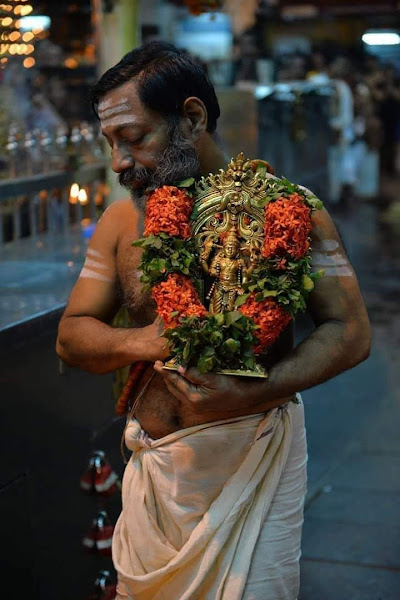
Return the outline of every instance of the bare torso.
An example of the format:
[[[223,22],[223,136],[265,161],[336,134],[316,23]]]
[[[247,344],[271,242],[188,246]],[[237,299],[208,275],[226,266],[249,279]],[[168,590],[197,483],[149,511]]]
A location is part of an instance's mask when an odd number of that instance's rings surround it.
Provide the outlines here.
[[[155,305],[149,294],[143,294],[138,267],[142,250],[131,246],[132,242],[142,236],[141,220],[131,201],[120,202],[118,236],[116,260],[118,276],[123,299],[128,309],[133,327],[141,327],[151,324],[156,317]],[[257,405],[253,410],[246,409],[228,412],[223,406],[220,410],[205,414],[193,413],[172,395],[168,391],[161,377],[156,373],[141,399],[135,414],[141,425],[153,438],[159,438],[179,429],[210,421],[262,412],[263,408],[262,404]],[[289,326],[262,362],[268,368],[279,360],[293,348],[293,327]]]

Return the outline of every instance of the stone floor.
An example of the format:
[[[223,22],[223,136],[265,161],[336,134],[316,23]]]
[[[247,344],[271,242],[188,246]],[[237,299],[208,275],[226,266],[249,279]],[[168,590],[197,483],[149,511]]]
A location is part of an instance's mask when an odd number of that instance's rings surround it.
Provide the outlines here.
[[[400,363],[399,359],[400,325],[399,319],[400,269],[400,210],[400,180],[388,182],[378,202],[353,202],[347,210],[332,212],[359,278],[361,288],[368,308],[373,330],[373,344],[370,358],[359,366],[327,383],[304,393],[309,447],[309,488],[306,505],[303,545],[301,592],[299,600],[398,600],[400,596],[400,438],[398,434],[400,411]]]

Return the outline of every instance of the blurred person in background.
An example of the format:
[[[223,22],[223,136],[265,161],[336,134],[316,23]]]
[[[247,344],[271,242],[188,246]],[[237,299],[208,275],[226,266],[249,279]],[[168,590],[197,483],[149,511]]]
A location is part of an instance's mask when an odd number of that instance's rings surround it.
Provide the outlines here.
[[[396,75],[393,65],[386,65],[374,71],[367,79],[376,114],[381,121],[383,138],[380,150],[380,161],[382,174],[392,175],[396,175],[396,168],[398,148],[400,139],[400,80]]]
[[[330,126],[332,134],[332,141],[329,151],[329,158],[332,187],[332,199],[334,203],[338,203],[342,207],[347,206],[354,193],[354,187],[357,181],[356,166],[351,148],[355,136],[354,131],[354,107],[353,94],[348,81],[350,74],[350,63],[346,57],[339,56],[330,63],[328,71],[333,91],[331,106]]]

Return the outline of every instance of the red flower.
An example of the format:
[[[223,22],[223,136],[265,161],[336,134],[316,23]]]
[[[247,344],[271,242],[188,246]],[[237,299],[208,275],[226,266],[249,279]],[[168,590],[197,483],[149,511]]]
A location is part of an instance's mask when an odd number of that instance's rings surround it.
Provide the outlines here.
[[[179,274],[174,273],[168,275],[167,280],[154,286],[152,290],[152,296],[157,305],[157,312],[162,318],[166,328],[173,328],[179,326],[179,317],[202,317],[208,313],[201,302],[198,294],[189,278]],[[175,316],[171,316],[172,312],[180,312]]]
[[[268,298],[259,302],[255,300],[255,295],[253,292],[247,300],[239,309],[242,314],[252,319],[259,328],[254,332],[259,341],[259,345],[254,348],[254,352],[257,354],[274,343],[287,326],[291,320],[291,316],[273,299]]]
[[[311,212],[310,208],[305,204],[304,199],[298,194],[294,193],[287,199],[282,197],[266,205],[265,210],[265,236],[262,254],[266,258],[289,255],[293,259],[298,260],[307,253],[309,246],[308,236],[312,228],[310,216]],[[281,264],[280,268],[285,265]]]
[[[155,190],[148,198],[146,207],[145,226],[144,236],[148,236],[152,234],[156,235],[162,232],[166,233],[173,237],[178,237],[186,239],[191,237],[191,230],[189,222],[193,202],[191,197],[184,191],[172,186],[164,186]]]

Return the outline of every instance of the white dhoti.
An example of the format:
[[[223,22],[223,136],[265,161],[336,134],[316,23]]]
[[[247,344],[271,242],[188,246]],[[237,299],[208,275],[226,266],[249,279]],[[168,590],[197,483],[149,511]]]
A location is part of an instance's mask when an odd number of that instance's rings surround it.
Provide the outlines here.
[[[119,577],[117,600],[296,600],[299,587],[299,566],[301,533],[306,482],[306,448],[303,405],[291,402],[283,407],[261,414],[214,422],[180,430],[162,438],[150,441],[144,439],[138,421],[131,421],[126,431],[127,446],[134,451],[125,471],[122,492],[123,509],[116,526],[113,541],[113,559]]]

